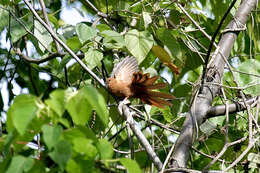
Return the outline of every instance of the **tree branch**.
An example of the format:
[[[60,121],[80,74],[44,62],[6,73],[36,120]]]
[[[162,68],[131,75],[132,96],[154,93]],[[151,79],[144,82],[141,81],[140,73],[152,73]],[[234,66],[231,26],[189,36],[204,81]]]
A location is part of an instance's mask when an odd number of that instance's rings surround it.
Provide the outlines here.
[[[97,14],[98,16],[102,17],[102,18],[105,22],[111,29],[115,30],[115,27],[112,26],[107,19],[108,17],[108,15],[99,11],[89,0],[84,0],[84,2],[88,4]]]
[[[36,18],[46,29],[57,42],[73,57],[81,66],[81,67],[89,73],[102,87],[106,88],[106,86],[104,82],[82,62],[78,56],[65,44],[62,40],[57,37],[56,33],[53,32],[49,27],[40,17],[28,1],[29,0],[24,0],[25,3]]]
[[[202,86],[201,92],[199,93],[197,98],[195,98],[190,109],[189,113],[186,118],[184,122],[181,134],[178,138],[175,144],[175,150],[169,163],[169,168],[183,167],[187,167],[190,149],[193,142],[193,138],[196,134],[194,129],[195,123],[199,126],[207,116],[207,114],[211,108],[211,105],[221,86]],[[257,0],[248,0],[246,1],[242,1],[236,13],[234,18],[227,27],[230,31],[224,33],[218,45],[220,49],[216,49],[215,55],[216,55],[215,59],[209,66],[205,76],[205,82],[210,82],[221,83],[221,79],[224,71],[225,61],[222,57],[228,57],[231,51],[232,47],[239,32],[240,27],[245,24],[251,12],[256,5]],[[237,26],[238,23],[242,25]]]
[[[46,8],[45,4],[43,0],[39,0],[42,10],[44,18],[44,19],[46,23],[50,28],[51,29],[53,30],[49,21],[47,11],[46,13]],[[56,47],[58,53],[60,51],[59,46],[59,45],[55,39],[54,40]]]
[[[21,58],[27,62],[30,63],[40,64],[48,61],[57,57],[62,57],[66,55],[66,53],[62,53],[60,52],[61,53],[56,52],[58,53],[52,53],[48,56],[44,58],[40,59],[34,59],[26,55],[21,52],[20,48],[14,48],[15,53]],[[84,54],[77,54],[77,55],[80,59],[84,58]]]
[[[225,115],[226,106],[224,105],[216,105],[218,106],[211,107],[208,112],[206,118],[206,119],[214,117],[219,116]],[[235,103],[229,104],[229,113],[233,113],[241,111],[246,110],[246,106],[243,101],[240,101]],[[255,102],[256,103],[259,97],[259,96],[255,97],[254,97],[247,100],[246,102],[248,105],[255,106]],[[253,103],[254,105],[252,105]]]
[[[154,163],[158,170],[159,171],[161,170],[163,165],[159,158],[156,154],[153,149],[149,143],[146,138],[138,127],[135,121],[132,116],[136,112],[131,112],[128,106],[123,103],[123,101],[119,103],[119,107],[118,108],[121,115],[123,115],[126,121],[126,123],[128,123],[134,133],[140,142],[141,144],[145,149],[152,162]]]
[[[123,114],[125,117],[131,128],[137,137],[140,141],[140,142],[145,149],[149,156],[150,157],[157,168],[159,171],[162,167],[162,163],[159,158],[153,150],[149,143],[145,137],[137,126],[135,122],[130,114],[130,112],[129,108],[125,105],[123,105]],[[102,86],[105,88],[106,88],[106,86],[104,82],[96,76],[96,74],[91,71],[67,45],[59,39],[56,35],[49,27],[39,16],[28,1],[29,0],[24,0],[25,3],[36,18],[46,29],[59,44],[82,66],[83,70],[84,69]]]

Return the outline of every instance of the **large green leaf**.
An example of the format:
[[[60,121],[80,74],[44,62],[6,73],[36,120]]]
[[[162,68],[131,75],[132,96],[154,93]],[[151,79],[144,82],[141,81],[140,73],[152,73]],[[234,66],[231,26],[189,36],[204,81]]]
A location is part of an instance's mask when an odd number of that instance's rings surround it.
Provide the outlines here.
[[[42,128],[43,134],[43,138],[45,142],[49,149],[50,149],[55,146],[55,145],[59,140],[60,137],[62,133],[62,127],[58,125],[51,126],[49,125],[44,125]]]
[[[108,30],[106,30],[101,33],[104,38],[103,43],[104,41],[104,46],[106,46],[107,48],[114,49],[112,48],[116,49],[119,49],[124,47],[125,46],[125,42],[123,36],[118,33],[114,31]]]
[[[7,173],[21,173],[29,171],[32,167],[34,163],[34,160],[32,158],[28,157],[28,158],[18,155],[18,156],[13,157],[11,163],[6,172]]]
[[[92,85],[88,85],[84,87],[83,90],[85,93],[86,98],[88,102],[95,111],[96,109],[97,114],[105,126],[107,125],[108,121],[108,112],[107,105],[103,96],[98,92],[96,88],[95,89]]]
[[[145,28],[147,28],[150,23],[152,23],[152,19],[149,13],[147,12],[143,12],[142,15],[143,15],[143,19]]]
[[[89,104],[85,94],[84,89],[80,89],[75,95],[71,97],[66,105],[66,109],[67,109],[69,113],[72,118],[73,122],[77,125],[86,125],[87,122],[92,112],[93,111],[89,108],[91,107]]]
[[[100,139],[98,143],[97,144],[97,148],[101,156],[102,161],[103,160],[107,159],[111,159],[113,155],[113,147],[111,143],[110,143],[105,139]]]
[[[8,15],[8,11],[4,10],[5,9],[0,8],[0,33],[4,28],[5,27],[8,25],[8,18],[9,20]]]
[[[70,158],[72,154],[72,149],[70,143],[64,140],[59,141],[54,147],[54,150],[50,153],[49,154],[49,155],[53,161],[57,163],[60,167],[61,169],[65,169],[64,168],[67,162]]]
[[[75,36],[70,38],[66,41],[66,43],[69,47],[71,49],[76,52],[77,51],[81,48],[82,44],[81,46],[81,42],[80,42],[78,37]]]
[[[173,57],[177,57],[181,62],[182,60],[182,51],[178,42],[176,38],[172,36],[172,33],[168,30],[164,28],[159,28],[161,29],[158,29],[156,33],[159,38],[163,43],[170,51]]]
[[[92,144],[93,142],[92,140],[84,138],[75,138],[73,141],[73,147],[74,151],[75,151],[80,154],[86,156],[87,159],[94,159],[96,156],[98,152],[97,151],[96,147]]]
[[[121,158],[120,161],[127,170],[129,173],[140,173],[142,172],[139,166],[136,162],[135,160],[132,160],[128,158]]]
[[[66,140],[71,142],[72,143],[75,138],[84,138],[91,139],[94,143],[98,142],[98,140],[92,130],[88,128],[85,126],[78,126],[75,128],[69,129],[63,132],[63,136]]]
[[[53,40],[51,36],[47,30],[36,20],[34,26],[34,33],[38,40],[39,40],[38,45],[39,43],[39,47],[43,53],[45,50],[45,46],[47,49]]]
[[[76,32],[78,36],[81,43],[83,44],[87,41],[93,38],[97,35],[97,32],[95,28],[87,26],[87,25],[83,23],[80,23],[76,25]]]
[[[111,30],[111,29],[108,25],[104,24],[100,24],[95,27],[101,32],[105,31],[106,30]]]
[[[128,31],[125,37],[126,46],[129,51],[130,51],[132,55],[136,57],[139,63],[140,64],[145,58],[151,49],[153,45],[154,40],[152,35],[145,31],[139,32],[138,30],[134,29],[129,31]]]
[[[237,78],[240,87],[245,87],[249,85],[256,84],[258,84],[244,90],[244,91],[246,94],[255,95],[259,95],[260,91],[260,79],[258,76],[260,76],[260,61],[252,59],[248,59],[239,65],[237,69],[239,71],[243,73],[235,73],[235,75]],[[256,76],[254,76],[255,74]]]
[[[13,19],[12,21],[11,19],[10,35],[11,33],[12,42],[16,42],[17,41],[23,36],[27,34],[27,31],[26,30],[20,23]],[[33,25],[32,22],[33,21],[27,21],[20,19],[19,19],[24,25],[29,31]],[[25,16],[24,17],[25,19]]]
[[[38,108],[36,102],[37,102],[37,98],[35,96],[22,94],[23,95],[20,95],[16,96],[12,105],[9,109],[7,114],[11,119],[14,126],[21,135],[22,135],[26,132],[26,128],[27,128],[29,124],[36,115]]]
[[[85,54],[85,61],[90,68],[91,69],[92,69],[101,64],[101,60],[103,59],[103,55],[100,51],[93,49],[89,49]]]
[[[66,100],[65,95],[65,90],[57,90],[53,91],[50,95],[50,99],[46,100],[46,102],[50,107],[53,110],[58,114],[56,115],[62,116],[65,110],[65,105],[66,101],[64,100]]]

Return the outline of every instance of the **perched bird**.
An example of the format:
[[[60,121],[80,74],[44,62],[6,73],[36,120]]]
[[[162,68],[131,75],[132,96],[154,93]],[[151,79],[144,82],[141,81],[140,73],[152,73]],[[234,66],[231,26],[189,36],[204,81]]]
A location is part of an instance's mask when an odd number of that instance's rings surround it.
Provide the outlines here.
[[[116,65],[113,69],[111,77],[106,79],[107,86],[110,91],[111,92],[118,97],[127,99],[130,98],[139,98],[143,103],[152,105],[160,108],[164,108],[164,106],[172,106],[172,104],[164,99],[172,99],[175,97],[169,94],[151,90],[156,89],[162,89],[168,85],[165,83],[160,83],[154,84],[159,77],[158,76],[150,77],[150,74],[148,73],[143,74],[142,72],[138,70],[138,63],[135,57],[127,57]]]

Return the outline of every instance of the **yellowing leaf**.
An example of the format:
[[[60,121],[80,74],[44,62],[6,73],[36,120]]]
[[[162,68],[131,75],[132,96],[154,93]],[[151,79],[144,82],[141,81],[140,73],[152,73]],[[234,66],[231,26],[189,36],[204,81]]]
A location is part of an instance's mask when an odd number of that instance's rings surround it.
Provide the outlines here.
[[[160,60],[161,61],[165,63],[169,63],[171,62],[171,58],[167,51],[161,47],[157,45],[154,45],[152,48],[153,53],[157,56]]]
[[[155,55],[159,58],[162,63],[163,61],[163,64],[169,67],[172,71],[173,72],[176,74],[180,74],[178,67],[174,64],[172,62],[171,57],[166,50],[161,47],[157,45],[156,45],[152,47],[152,50]]]

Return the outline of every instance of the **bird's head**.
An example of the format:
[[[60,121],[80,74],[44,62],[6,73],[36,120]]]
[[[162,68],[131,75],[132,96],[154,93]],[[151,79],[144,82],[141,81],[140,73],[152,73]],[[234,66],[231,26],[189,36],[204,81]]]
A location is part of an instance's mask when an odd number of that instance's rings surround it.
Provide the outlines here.
[[[106,79],[106,83],[109,89],[110,89],[114,86],[113,85],[116,81],[114,77],[111,77]]]

